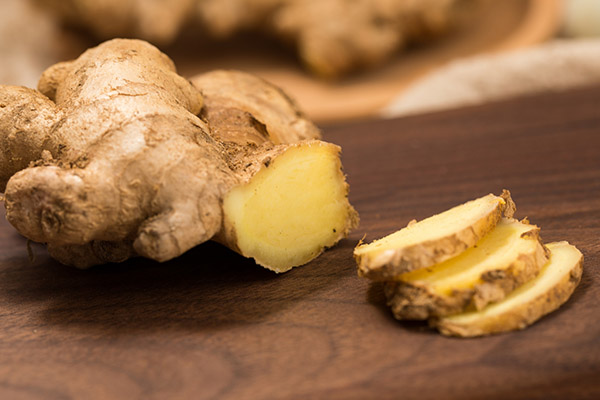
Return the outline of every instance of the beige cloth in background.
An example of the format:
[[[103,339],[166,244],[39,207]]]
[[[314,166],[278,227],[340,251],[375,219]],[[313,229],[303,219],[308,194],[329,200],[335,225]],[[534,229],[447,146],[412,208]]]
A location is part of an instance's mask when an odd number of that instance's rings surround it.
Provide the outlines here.
[[[574,40],[558,40],[525,50],[497,55],[478,56],[453,62],[425,77],[404,91],[383,110],[381,116],[389,118],[471,105],[518,96],[542,92],[557,91],[594,84],[600,84],[600,39],[578,39]]]

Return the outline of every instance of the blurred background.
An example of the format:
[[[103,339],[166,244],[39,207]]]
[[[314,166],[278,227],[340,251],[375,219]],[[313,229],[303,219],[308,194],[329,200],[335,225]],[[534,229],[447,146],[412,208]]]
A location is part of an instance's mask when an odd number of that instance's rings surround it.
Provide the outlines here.
[[[240,69],[258,74],[284,88],[315,121],[326,123],[378,117],[388,118],[480,103],[543,91],[554,91],[600,83],[600,0],[194,0],[0,0],[0,83],[35,87],[42,71],[55,62],[76,57],[87,48],[114,37],[128,37],[145,39],[156,45],[174,60],[180,73],[188,78],[205,71],[219,68]]]

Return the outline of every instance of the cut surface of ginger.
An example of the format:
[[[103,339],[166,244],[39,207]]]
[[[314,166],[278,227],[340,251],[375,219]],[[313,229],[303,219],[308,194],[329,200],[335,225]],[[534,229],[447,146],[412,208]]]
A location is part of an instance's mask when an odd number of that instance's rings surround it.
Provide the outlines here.
[[[359,275],[376,280],[385,280],[394,279],[400,274],[439,263],[457,255],[473,245],[493,228],[503,214],[510,218],[515,209],[509,191],[504,191],[500,197],[490,194],[455,207],[441,213],[417,222],[411,223],[406,227],[381,239],[376,240],[368,244],[360,244],[355,248],[354,255],[358,265]]]
[[[317,256],[326,248],[331,246],[344,237],[347,232],[357,221],[356,213],[347,200],[347,187],[338,154],[340,150],[337,146],[322,142],[308,142],[293,146],[277,157],[260,171],[248,183],[232,189],[224,201],[225,221],[235,233],[238,249],[242,255],[254,258],[258,264],[277,272],[283,272],[295,266],[304,264]]]
[[[399,279],[405,282],[417,283],[428,288],[436,294],[450,296],[455,290],[470,289],[482,281],[481,277],[488,271],[505,271],[516,266],[519,261],[523,262],[530,258],[535,265],[540,260],[542,264],[532,266],[538,271],[543,265],[546,260],[542,244],[538,240],[537,233],[539,229],[535,226],[512,219],[503,218],[496,227],[473,247],[466,250],[457,256],[434,266],[402,274]],[[521,271],[510,271],[514,274]],[[526,234],[528,231],[535,234]],[[539,253],[542,257],[536,257]]]
[[[412,224],[383,238],[357,248],[356,253],[360,254],[371,251],[376,252],[382,252],[386,250],[413,245],[425,241],[439,239],[452,234],[462,227],[467,227],[474,224],[481,219],[487,217],[500,204],[504,203],[503,199],[492,194],[480,198],[460,205],[441,213]]]
[[[554,310],[567,301],[581,279],[583,254],[576,248],[565,241],[547,244],[551,254],[550,259],[540,272],[537,277],[525,283],[513,291],[502,301],[489,305],[482,310],[462,313],[446,317],[437,321],[436,325],[441,332],[448,335],[469,336],[476,336],[507,331],[524,328],[543,316]]]

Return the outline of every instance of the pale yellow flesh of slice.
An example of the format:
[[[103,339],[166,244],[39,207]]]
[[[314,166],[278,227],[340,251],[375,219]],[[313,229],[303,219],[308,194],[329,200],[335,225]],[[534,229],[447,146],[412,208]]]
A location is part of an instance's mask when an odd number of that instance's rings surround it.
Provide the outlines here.
[[[453,290],[468,289],[473,288],[480,280],[481,275],[487,271],[507,269],[521,254],[534,254],[540,245],[537,238],[521,237],[522,234],[536,228],[535,226],[517,221],[518,220],[502,218],[495,228],[477,243],[477,245],[446,261],[430,267],[403,274],[398,278],[404,282],[417,283],[428,287],[436,293],[442,295],[451,295]]]
[[[249,183],[233,189],[224,199],[224,208],[227,221],[235,229],[239,250],[245,256],[254,258],[257,263],[277,272],[283,272],[295,266],[304,264],[320,254],[324,248],[332,246],[347,233],[354,211],[347,201],[347,186],[341,168],[337,146],[321,142],[310,142],[297,145],[288,149],[255,175]]]
[[[442,321],[458,325],[463,325],[484,324],[486,320],[496,319],[512,311],[533,301],[553,288],[567,276],[578,264],[581,258],[581,254],[577,248],[565,242],[549,243],[547,246],[551,252],[551,256],[549,261],[540,272],[537,277],[520,286],[512,292],[502,301],[489,305],[482,310],[458,314],[443,318]]]
[[[356,248],[354,254],[358,256],[368,253],[373,258],[387,250],[394,250],[407,247],[427,241],[435,241],[452,235],[459,231],[466,229],[474,225],[481,220],[486,218],[500,205],[504,204],[505,200],[501,197],[491,194],[468,202],[410,225],[381,239],[376,240],[368,244],[361,245]]]

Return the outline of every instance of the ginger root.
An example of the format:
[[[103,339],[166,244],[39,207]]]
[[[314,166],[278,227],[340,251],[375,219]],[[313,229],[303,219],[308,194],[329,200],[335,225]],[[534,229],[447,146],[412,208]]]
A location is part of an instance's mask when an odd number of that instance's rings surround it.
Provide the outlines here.
[[[119,262],[136,255],[160,261],[170,260],[206,240],[214,239],[279,273],[309,261],[341,239],[358,223],[357,214],[347,201],[348,187],[341,169],[338,146],[317,140],[321,134],[281,90],[257,78],[240,72],[216,71],[196,79],[196,87],[176,73],[171,59],[144,41],[116,39],[84,52],[78,59],[53,65],[41,76],[37,91],[20,87],[0,86],[0,191],[4,191],[7,219],[21,234],[34,241],[47,243],[50,254],[62,263],[82,267],[108,262]]]
[[[424,40],[447,30],[453,19],[453,6],[458,0],[216,0],[156,0],[152,1],[130,0],[36,0],[67,22],[88,29],[101,39],[109,39],[115,37],[134,37],[148,40],[161,44],[171,43],[184,25],[200,25],[206,33],[215,38],[224,38],[247,30],[259,30],[275,36],[297,48],[299,57],[309,70],[322,77],[335,78],[355,70],[369,67],[380,63],[411,42]]]

